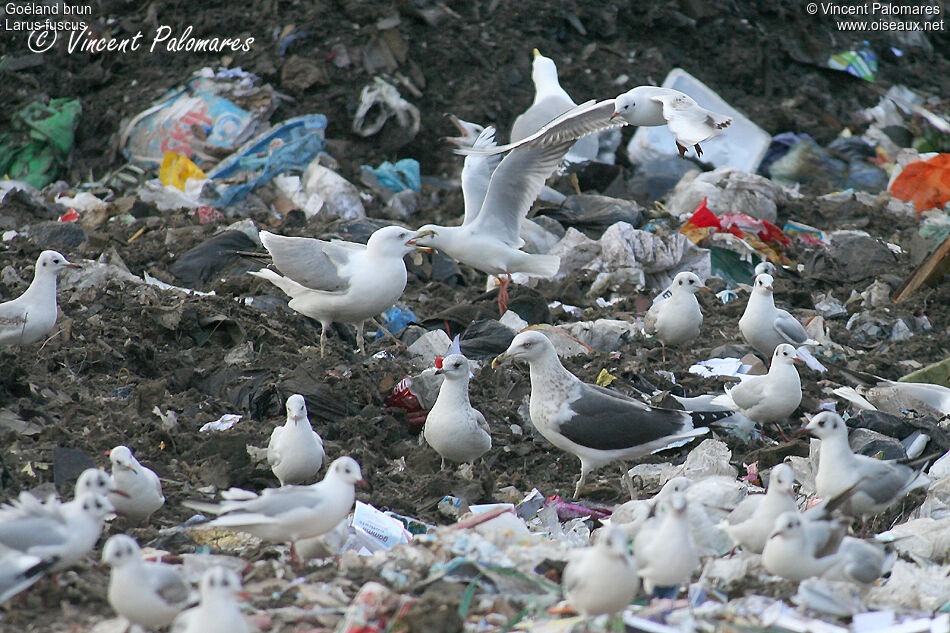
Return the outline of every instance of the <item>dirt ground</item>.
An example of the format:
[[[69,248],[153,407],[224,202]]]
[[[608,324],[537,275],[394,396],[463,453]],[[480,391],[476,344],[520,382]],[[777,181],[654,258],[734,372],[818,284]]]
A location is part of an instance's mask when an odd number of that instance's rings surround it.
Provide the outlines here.
[[[407,157],[419,159],[424,175],[455,180],[461,163],[439,138],[452,133],[444,113],[507,127],[531,100],[530,61],[533,46],[558,61],[562,83],[576,99],[615,97],[617,76],[628,75],[624,87],[661,80],[671,68],[683,66],[770,133],[806,132],[824,144],[848,126],[861,130],[855,111],[877,103],[878,93],[855,77],[802,62],[804,56],[848,47],[853,41],[802,10],[797,2],[535,2],[450,2],[446,19],[434,27],[414,15],[445,5],[415,1],[337,0],[333,2],[155,2],[137,8],[108,0],[93,4],[96,30],[117,34],[159,24],[194,28],[195,36],[255,36],[253,52],[230,57],[181,53],[69,54],[60,46],[23,70],[0,70],[1,118],[39,97],[78,96],[84,108],[65,182],[96,180],[124,163],[114,148],[119,125],[203,66],[227,65],[255,72],[285,95],[270,121],[318,111],[329,117],[328,137],[343,176],[358,182],[360,165]],[[471,399],[492,426],[493,449],[468,481],[453,470],[440,471],[439,457],[412,434],[405,412],[383,408],[386,394],[405,374],[416,372],[405,349],[385,338],[372,343],[365,357],[356,352],[351,330],[332,331],[324,359],[316,346],[321,326],[279,304],[268,313],[234,298],[276,294],[266,283],[242,273],[251,262],[237,255],[232,268],[192,287],[216,296],[194,297],[121,282],[61,292],[58,332],[45,343],[24,349],[0,349],[0,410],[12,411],[24,426],[0,425],[0,500],[49,482],[69,496],[74,477],[87,465],[108,466],[107,450],[123,443],[163,478],[167,502],[146,528],[118,523],[109,528],[177,552],[194,550],[195,544],[158,535],[160,529],[179,525],[195,513],[180,505],[204,486],[261,488],[277,484],[265,463],[253,463],[245,445],[264,447],[289,395],[302,392],[329,456],[352,455],[373,487],[358,499],[430,523],[448,523],[435,506],[448,493],[473,503],[493,501],[504,487],[570,497],[579,470],[576,458],[551,449],[516,412],[529,388],[525,367],[482,368],[471,383]],[[422,129],[414,139],[362,139],[349,131],[360,88],[372,79],[358,63],[339,69],[327,55],[336,43],[356,51],[379,36],[377,22],[396,14],[408,53],[400,67],[421,90]],[[746,299],[724,304],[704,297],[703,340],[683,353],[670,350],[664,363],[657,342],[640,339],[625,348],[565,360],[566,367],[590,382],[605,368],[626,382],[703,394],[721,389],[722,381],[689,375],[686,368],[721,345],[741,343],[736,324]],[[197,225],[192,218],[139,205],[134,224],[108,222],[87,230],[83,243],[59,247],[73,262],[112,253],[133,273],[187,286],[168,272],[181,255],[210,237],[221,224]],[[926,364],[950,357],[950,288],[944,283],[874,313],[889,322],[926,315],[933,327],[904,340],[853,341],[843,319],[829,321],[831,339],[856,351],[832,361],[893,379],[908,372],[907,358]],[[19,602],[0,610],[0,631],[83,631],[112,612],[105,599],[107,571],[89,561],[63,577],[64,591],[40,583]],[[423,265],[410,265],[410,280],[402,300],[424,321],[448,308],[478,300],[485,318],[494,316],[482,275],[466,269],[435,282],[429,255]],[[809,197],[779,210],[779,227],[790,217],[825,229],[858,227],[887,242],[909,244],[918,221],[857,204],[832,212]],[[903,56],[883,56],[877,86],[903,83],[929,94],[950,95],[950,35],[933,34],[931,52],[903,44]],[[851,282],[798,274],[779,278],[776,301],[802,317],[814,315],[813,294],[833,290],[841,301],[866,290],[875,277],[895,288],[913,269],[920,257],[906,253],[896,256],[892,267]],[[584,318],[634,318],[652,293],[632,294],[611,308],[599,308],[578,292],[563,296],[564,286],[541,283],[537,289],[547,301],[560,300],[584,307]],[[761,468],[808,449],[803,439],[775,448],[775,430],[766,429],[767,440],[745,444],[719,431],[738,466],[759,458]],[[19,236],[0,249],[0,267],[13,266],[22,280],[0,284],[0,300],[19,294],[28,284],[40,245]],[[352,228],[340,222],[302,222],[296,214],[280,220],[261,208],[250,215],[257,224],[290,235],[349,235]],[[461,214],[460,192],[426,186],[414,224],[447,221]],[[13,194],[0,207],[15,227],[55,219],[63,210]],[[846,382],[834,368],[827,376],[803,369],[803,413],[832,398],[828,385]],[[604,469],[586,495],[589,501],[612,505],[626,499],[614,469]],[[302,90],[285,69],[297,57],[322,68],[322,80]],[[197,430],[228,412],[245,416],[233,429],[208,435]],[[21,39],[3,38],[0,55],[17,58],[28,54]],[[307,32],[281,55],[275,39],[291,27]],[[179,425],[165,431],[155,408],[177,412]],[[794,243],[788,257],[804,263],[812,253]],[[654,457],[658,460],[683,460],[688,447]],[[332,568],[309,570],[317,577],[333,577]],[[674,372],[677,386],[655,370]],[[573,320],[554,311],[553,323]]]

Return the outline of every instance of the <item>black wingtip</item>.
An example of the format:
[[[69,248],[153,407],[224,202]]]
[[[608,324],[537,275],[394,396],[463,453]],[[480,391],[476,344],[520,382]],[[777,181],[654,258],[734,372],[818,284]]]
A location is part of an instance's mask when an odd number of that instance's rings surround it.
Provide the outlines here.
[[[692,419],[694,427],[702,427],[718,421],[733,416],[737,412],[730,410],[724,411],[708,411],[704,412],[696,411],[692,411],[688,412]]]

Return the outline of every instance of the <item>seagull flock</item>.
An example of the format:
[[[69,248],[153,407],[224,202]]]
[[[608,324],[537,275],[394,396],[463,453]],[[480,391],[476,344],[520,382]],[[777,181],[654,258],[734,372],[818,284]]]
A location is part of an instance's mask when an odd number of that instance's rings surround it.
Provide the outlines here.
[[[927,486],[926,477],[908,466],[852,453],[844,419],[827,410],[811,417],[804,430],[821,441],[815,480],[820,503],[802,512],[792,469],[782,462],[770,468],[766,492],[748,496],[717,523],[690,491],[699,484],[682,477],[671,478],[653,499],[637,500],[627,463],[691,441],[738,414],[759,425],[787,423],[802,403],[802,384],[796,364],[810,341],[800,321],[774,303],[777,268],[759,270],[736,332],[770,363],[767,374],[748,377],[703,401],[707,406],[667,408],[647,404],[643,397],[584,382],[563,365],[546,331],[526,328],[490,363],[493,369],[523,360],[529,368],[531,422],[546,442],[581,462],[573,497],[580,498],[593,470],[616,463],[632,501],[617,508],[607,526],[595,532],[592,546],[571,551],[561,580],[568,605],[585,618],[619,612],[641,593],[675,597],[699,569],[706,553],[696,526],[723,531],[742,552],[755,557],[769,573],[794,581],[820,576],[867,586],[886,572],[888,557],[881,545],[848,535],[851,519],[866,519],[889,509],[914,488]],[[398,301],[408,281],[403,257],[416,250],[438,249],[458,261],[500,279],[499,310],[505,312],[512,272],[551,278],[560,269],[559,257],[524,252],[521,232],[547,178],[562,165],[596,158],[596,133],[622,125],[669,127],[681,157],[727,129],[731,119],[704,109],[685,93],[643,85],[611,99],[576,104],[559,83],[555,63],[535,50],[532,75],[537,90],[533,104],[514,123],[510,144],[496,144],[496,129],[456,120],[464,135],[455,140],[463,160],[464,215],[459,226],[426,225],[416,230],[395,226],[380,228],[363,244],[259,233],[275,267],[250,273],[277,286],[290,297],[290,308],[321,323],[320,352],[323,356],[326,329],[334,322],[356,324],[359,349],[363,351],[362,326]],[[71,502],[24,492],[0,507],[0,600],[7,600],[51,573],[69,568],[92,552],[108,521],[118,515],[132,524],[147,524],[165,503],[161,480],[124,445],[109,450],[111,473],[92,468],[79,476]],[[325,535],[345,520],[355,505],[355,487],[366,484],[359,464],[351,456],[329,456],[308,418],[305,397],[293,394],[286,400],[286,423],[273,429],[265,456],[279,485],[259,491],[228,489],[217,500],[191,499],[183,505],[213,517],[206,526],[251,534],[269,542],[290,544],[291,564],[303,565],[294,548],[299,541]],[[223,566],[207,569],[196,593],[177,565],[144,559],[139,544],[127,534],[115,534],[106,541],[100,558],[113,569],[106,597],[116,612],[133,625],[150,630],[168,625],[189,633],[240,633],[251,630],[236,601],[242,594],[240,574]],[[468,398],[475,365],[454,349],[435,372],[443,380],[421,437],[445,462],[471,464],[492,451],[491,425]],[[57,272],[78,267],[56,251],[43,251],[35,263],[33,282],[19,298],[0,304],[0,346],[26,346],[43,340],[55,327]],[[696,294],[707,289],[695,272],[683,271],[658,295],[644,317],[644,332],[666,346],[685,348],[698,339],[704,318]]]

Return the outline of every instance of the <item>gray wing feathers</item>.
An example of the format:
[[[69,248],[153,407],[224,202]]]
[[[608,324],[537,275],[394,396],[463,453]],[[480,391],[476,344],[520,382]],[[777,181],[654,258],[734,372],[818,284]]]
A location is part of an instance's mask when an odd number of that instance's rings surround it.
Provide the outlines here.
[[[488,190],[491,177],[503,158],[499,153],[491,155],[471,155],[466,157],[461,176],[461,183],[465,209],[462,226],[472,223],[481,211]],[[495,127],[488,127],[479,134],[472,147],[479,149],[484,148],[492,148],[496,146],[494,136],[496,132]]]
[[[340,267],[347,262],[351,250],[333,243],[311,238],[279,236],[262,230],[260,236],[263,244],[272,257],[276,268],[285,276],[310,289],[332,292],[345,291],[348,286],[348,278],[340,274]]]
[[[552,95],[541,100],[516,118],[512,126],[510,138],[512,143],[516,143],[533,134],[562,114],[575,107],[574,101],[561,95]]]
[[[150,578],[153,586],[159,595],[167,602],[171,604],[183,602],[188,599],[190,591],[188,586],[177,572],[177,571],[165,565],[159,564],[145,563]]]
[[[774,326],[777,333],[790,344],[797,345],[804,343],[807,339],[807,335],[803,326],[798,320],[785,310],[778,309],[776,318],[774,322]]]
[[[906,466],[884,462],[870,458],[866,458],[867,461],[861,460],[860,469],[865,475],[858,488],[862,492],[870,497],[877,503],[885,503],[897,496],[901,491],[914,477],[914,471]]]

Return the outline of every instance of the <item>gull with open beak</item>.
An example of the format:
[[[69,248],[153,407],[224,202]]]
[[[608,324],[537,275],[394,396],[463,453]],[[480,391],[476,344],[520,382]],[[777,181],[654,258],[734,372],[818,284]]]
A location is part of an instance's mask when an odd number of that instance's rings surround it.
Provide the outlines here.
[[[365,245],[337,240],[329,242],[311,238],[281,236],[265,231],[260,232],[261,242],[273,258],[274,265],[282,274],[266,268],[249,274],[265,279],[278,287],[291,298],[288,305],[292,309],[321,323],[320,352],[323,357],[326,332],[332,322],[352,323],[357,325],[357,342],[361,353],[365,353],[363,342],[363,322],[368,319],[384,330],[373,318],[392,306],[403,293],[408,279],[403,257],[415,250],[423,250],[425,245],[417,245],[416,241],[432,234],[432,230],[413,231],[399,226],[386,226],[374,232]]]
[[[15,299],[0,303],[0,346],[9,345],[24,345],[36,342],[47,336],[54,328],[58,316],[57,299],[57,273],[62,270],[81,267],[70,262],[57,251],[47,250],[41,253],[36,261],[33,280],[24,293]]]
[[[306,401],[302,395],[294,394],[287,399],[286,406],[287,417],[285,425],[275,427],[271,435],[267,450],[267,458],[273,472],[282,485],[307,483],[312,481],[319,471],[325,459],[325,453],[322,439],[318,433],[313,430],[307,414]]]
[[[115,509],[116,513],[138,522],[146,521],[150,515],[161,507],[165,501],[160,480],[154,472],[138,462],[128,447],[119,445],[110,451],[112,490],[107,494]]]

